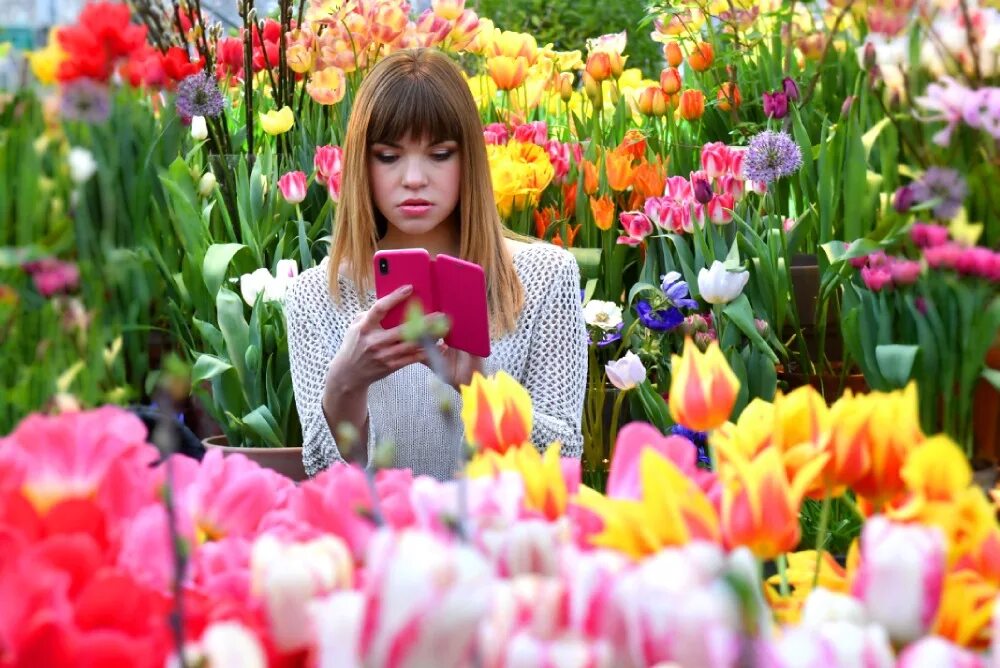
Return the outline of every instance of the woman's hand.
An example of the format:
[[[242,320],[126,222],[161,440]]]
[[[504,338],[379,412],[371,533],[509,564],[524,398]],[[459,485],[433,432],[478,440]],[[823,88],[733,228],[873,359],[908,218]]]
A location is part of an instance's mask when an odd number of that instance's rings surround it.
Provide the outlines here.
[[[440,370],[444,375],[447,382],[456,390],[460,392],[460,386],[470,384],[474,373],[478,372],[482,373],[484,361],[482,358],[448,346],[442,342],[437,345],[444,368]]]
[[[426,361],[426,355],[419,342],[404,341],[402,334],[404,324],[388,330],[381,328],[380,322],[393,307],[407,299],[412,293],[412,286],[404,286],[377,300],[370,309],[359,314],[347,330],[343,341],[329,368],[327,387],[333,384],[345,391],[364,391],[373,383],[410,364]]]

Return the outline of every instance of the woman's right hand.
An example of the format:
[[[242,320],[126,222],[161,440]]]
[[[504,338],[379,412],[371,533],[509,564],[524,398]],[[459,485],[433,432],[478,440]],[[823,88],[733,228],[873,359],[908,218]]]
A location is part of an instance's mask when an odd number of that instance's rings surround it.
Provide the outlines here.
[[[331,381],[343,391],[353,391],[366,390],[373,383],[408,365],[426,361],[426,355],[419,342],[409,342],[402,339],[403,325],[387,330],[383,329],[380,323],[390,310],[407,299],[412,293],[412,286],[403,286],[393,292],[377,300],[369,310],[360,313],[346,331],[344,339],[337,353],[331,362],[328,374],[328,387]]]

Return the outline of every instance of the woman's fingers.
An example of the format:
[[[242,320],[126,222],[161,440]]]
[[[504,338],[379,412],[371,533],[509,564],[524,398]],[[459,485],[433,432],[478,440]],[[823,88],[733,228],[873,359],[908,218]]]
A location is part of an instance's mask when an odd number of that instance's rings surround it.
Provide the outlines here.
[[[397,289],[391,293],[377,300],[367,312],[364,321],[366,327],[370,330],[380,328],[380,324],[390,310],[407,299],[412,294],[413,290],[412,285],[405,285]]]

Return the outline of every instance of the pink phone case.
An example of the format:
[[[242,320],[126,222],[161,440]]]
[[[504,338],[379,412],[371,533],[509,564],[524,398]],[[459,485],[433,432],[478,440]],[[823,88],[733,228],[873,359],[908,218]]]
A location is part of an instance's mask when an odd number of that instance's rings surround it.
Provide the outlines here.
[[[429,313],[435,311],[435,293],[431,268],[432,261],[427,251],[423,249],[403,249],[397,250],[377,251],[373,257],[373,269],[376,294],[378,298],[384,297],[403,285],[413,285],[413,293],[409,299],[392,308],[382,320],[381,325],[384,329],[390,329],[399,325],[404,321],[409,303],[415,300],[419,302],[424,312]]]
[[[485,276],[481,267],[477,264],[446,255],[438,255],[433,262],[433,280],[437,310],[446,314],[451,319],[451,328],[444,340],[447,345],[484,358],[490,356],[490,337]]]

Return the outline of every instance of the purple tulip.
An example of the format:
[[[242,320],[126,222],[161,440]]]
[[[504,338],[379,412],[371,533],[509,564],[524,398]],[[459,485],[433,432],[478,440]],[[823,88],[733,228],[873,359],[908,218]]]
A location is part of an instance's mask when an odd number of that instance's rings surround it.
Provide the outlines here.
[[[785,93],[778,91],[763,93],[763,107],[765,115],[770,118],[781,119],[788,115],[788,98]]]

